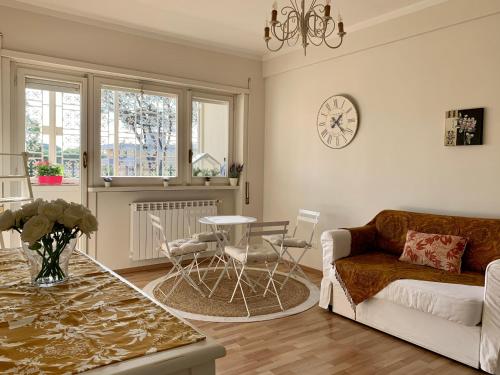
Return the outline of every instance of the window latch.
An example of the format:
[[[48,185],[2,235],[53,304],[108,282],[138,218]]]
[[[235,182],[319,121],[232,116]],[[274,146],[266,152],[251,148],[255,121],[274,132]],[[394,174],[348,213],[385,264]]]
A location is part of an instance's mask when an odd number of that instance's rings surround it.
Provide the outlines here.
[[[192,164],[193,153],[192,149],[189,149],[188,156],[188,160],[189,164]]]
[[[83,152],[82,161],[83,168],[85,168],[86,169],[88,165],[88,156],[87,152]]]

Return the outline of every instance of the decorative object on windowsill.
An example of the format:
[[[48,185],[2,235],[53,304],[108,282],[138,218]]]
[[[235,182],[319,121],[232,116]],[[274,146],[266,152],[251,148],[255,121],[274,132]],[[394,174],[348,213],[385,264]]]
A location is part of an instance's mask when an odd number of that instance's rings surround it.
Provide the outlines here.
[[[244,164],[232,163],[229,169],[229,178],[230,186],[237,186],[239,182],[239,179],[244,167]]]
[[[205,186],[210,186],[211,184],[211,178],[209,177],[205,177]]]
[[[38,183],[45,185],[61,185],[63,178],[63,174],[64,174],[62,166],[57,164],[52,164],[47,161],[40,161],[35,164],[35,167],[38,178]]]
[[[193,170],[193,176],[196,177],[214,177],[221,176],[221,169],[219,168],[214,168],[210,169],[208,168],[204,168],[194,167]]]
[[[112,179],[112,177],[106,176],[107,177],[103,177],[105,187],[111,187]]]
[[[266,21],[264,32],[264,39],[269,50],[273,52],[280,50],[285,43],[289,46],[295,46],[300,41],[306,55],[307,46],[310,44],[317,46],[324,44],[328,47],[334,49],[340,47],[346,34],[344,30],[344,25],[340,13],[336,23],[331,16],[331,0],[326,0],[325,5],[317,3],[317,0],[312,0],[306,8],[305,0],[301,0],[300,9],[296,0],[290,0],[290,5],[284,6],[280,12],[285,18],[282,22],[278,20],[278,6],[275,0],[271,13],[271,22]],[[328,41],[335,31],[337,36],[334,44]],[[271,47],[269,42],[273,39],[277,39],[277,43],[276,47]]]
[[[474,109],[451,110],[446,112],[444,146],[450,146],[477,145],[483,145],[483,132],[484,108],[472,108]]]
[[[169,185],[169,178],[165,177],[163,179],[163,185],[164,187],[168,187]]]
[[[59,199],[50,202],[40,199],[25,205],[19,210],[15,211],[7,210],[0,215],[0,231],[14,230],[20,234],[22,242],[22,250],[30,265],[31,280],[34,285],[42,287],[49,287],[65,281],[68,277],[68,267],[69,259],[75,247],[77,237],[83,234],[88,236],[97,230],[97,221],[94,215],[86,208],[80,204],[72,203]]]

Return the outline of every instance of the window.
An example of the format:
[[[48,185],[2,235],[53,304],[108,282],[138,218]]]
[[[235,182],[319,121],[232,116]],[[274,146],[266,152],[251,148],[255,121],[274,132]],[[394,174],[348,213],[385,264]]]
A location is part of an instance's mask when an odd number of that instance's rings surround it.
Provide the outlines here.
[[[32,78],[26,78],[25,94],[25,150],[30,154],[29,161],[29,172],[31,176],[35,175],[35,163],[43,160],[48,162],[62,165],[64,169],[64,176],[67,182],[73,180],[77,182],[80,177],[80,128],[81,116],[80,104],[80,89],[78,84],[50,81]]]
[[[176,177],[178,173],[177,149],[178,145],[178,95],[126,88],[109,86],[101,86],[101,100],[100,127],[101,141],[100,158],[101,176],[142,177],[156,177],[161,176]]]
[[[207,98],[201,98],[195,97],[192,101],[192,123],[191,134],[192,156],[192,173],[193,177],[227,177],[227,173],[229,156],[229,143],[231,103],[230,99],[226,100],[215,100]]]

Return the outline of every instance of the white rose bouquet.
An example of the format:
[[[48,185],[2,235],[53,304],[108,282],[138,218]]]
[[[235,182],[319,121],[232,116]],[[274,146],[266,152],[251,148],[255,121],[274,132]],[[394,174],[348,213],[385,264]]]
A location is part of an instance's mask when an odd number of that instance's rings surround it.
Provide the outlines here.
[[[67,275],[64,269],[60,266],[59,261],[61,254],[72,240],[83,234],[88,236],[97,230],[97,221],[94,215],[85,207],[79,204],[67,202],[61,199],[48,202],[39,198],[33,202],[25,205],[19,210],[15,211],[7,210],[0,215],[0,231],[14,230],[20,233],[21,239],[24,243],[23,248],[27,254],[28,259],[32,262],[29,252],[35,252],[41,259],[40,269],[35,276],[33,281],[44,280],[63,280]]]

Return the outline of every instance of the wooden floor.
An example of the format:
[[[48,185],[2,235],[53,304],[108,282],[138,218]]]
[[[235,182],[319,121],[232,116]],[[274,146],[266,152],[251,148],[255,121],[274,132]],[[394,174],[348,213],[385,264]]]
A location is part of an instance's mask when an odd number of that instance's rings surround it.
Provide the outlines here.
[[[198,329],[215,339],[227,349],[227,356],[217,361],[217,375],[240,375],[257,374],[261,375],[370,374],[402,374],[406,375],[421,374],[455,375],[464,374],[480,374],[480,372],[441,356],[317,307],[294,316],[269,321],[249,323],[216,323],[191,321]],[[165,274],[165,270],[134,271],[122,275],[141,288],[149,282]],[[309,272],[311,279],[319,285],[321,274]]]

